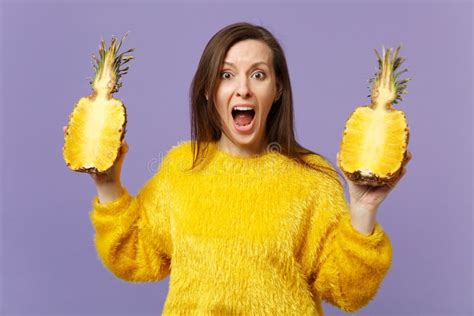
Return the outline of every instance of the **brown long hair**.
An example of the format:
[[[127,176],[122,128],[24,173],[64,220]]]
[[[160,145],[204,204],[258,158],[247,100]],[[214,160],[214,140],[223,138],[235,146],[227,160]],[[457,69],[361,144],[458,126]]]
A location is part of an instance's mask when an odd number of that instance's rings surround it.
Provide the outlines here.
[[[224,27],[213,36],[206,45],[190,87],[191,139],[193,154],[193,160],[192,169],[201,163],[206,151],[205,142],[215,142],[219,140],[222,132],[220,119],[214,105],[214,96],[218,87],[220,70],[227,52],[237,42],[248,39],[254,39],[266,43],[272,52],[273,67],[275,72],[277,84],[281,89],[281,96],[272,106],[267,118],[265,136],[268,144],[267,149],[275,150],[303,165],[330,175],[335,178],[334,172],[329,168],[306,161],[303,157],[310,154],[317,155],[327,161],[325,157],[301,146],[295,139],[293,101],[291,85],[284,51],[275,37],[266,28],[245,22],[239,22]],[[206,100],[206,93],[210,97]]]

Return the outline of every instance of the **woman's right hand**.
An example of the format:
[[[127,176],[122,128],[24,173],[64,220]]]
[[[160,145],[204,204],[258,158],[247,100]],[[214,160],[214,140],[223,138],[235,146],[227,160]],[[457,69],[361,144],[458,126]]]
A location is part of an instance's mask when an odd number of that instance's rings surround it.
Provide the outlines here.
[[[125,156],[128,151],[128,146],[127,142],[123,139],[116,159],[112,166],[102,174],[90,174],[97,186],[109,184],[116,184],[120,185],[121,181],[121,172],[122,166]],[[63,126],[63,132],[65,136],[67,130],[67,126]]]

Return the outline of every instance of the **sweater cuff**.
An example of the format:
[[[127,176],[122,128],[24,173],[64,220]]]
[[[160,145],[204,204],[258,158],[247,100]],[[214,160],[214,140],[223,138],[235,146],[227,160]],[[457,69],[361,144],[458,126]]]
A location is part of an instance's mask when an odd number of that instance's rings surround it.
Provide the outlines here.
[[[374,248],[378,247],[383,240],[384,240],[385,234],[381,226],[377,221],[375,224],[373,233],[370,235],[366,235],[360,232],[353,227],[351,221],[351,217],[349,213],[343,215],[340,221],[341,228],[342,232],[342,238],[345,243],[352,244],[356,244],[370,248],[374,247]]]
[[[104,203],[99,203],[99,199],[98,196],[94,196],[92,203],[93,208],[94,212],[105,215],[114,215],[122,211],[126,210],[132,201],[132,198],[127,189],[123,188],[122,194],[115,200]]]
[[[367,236],[357,231],[352,225],[350,221],[350,213],[341,218],[340,226],[341,232],[339,239],[341,249],[350,257],[356,260],[362,264],[368,266],[378,271],[386,271],[391,263],[392,253],[391,242],[379,223],[376,223],[373,234]]]

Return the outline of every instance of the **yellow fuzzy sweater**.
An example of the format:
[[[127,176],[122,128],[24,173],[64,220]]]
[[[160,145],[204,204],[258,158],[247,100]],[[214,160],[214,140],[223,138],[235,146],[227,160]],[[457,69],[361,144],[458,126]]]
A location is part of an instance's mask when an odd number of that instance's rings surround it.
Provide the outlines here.
[[[137,196],[131,196],[127,190],[117,200],[101,204],[96,195],[93,200],[90,216],[95,232],[95,244],[101,261],[116,276],[124,280],[137,282],[158,281],[170,275],[168,295],[163,310],[164,315],[323,315],[321,300],[325,300],[345,311],[355,311],[366,305],[374,297],[390,266],[392,257],[391,242],[378,222],[373,233],[368,236],[359,232],[352,227],[342,184],[322,173],[300,164],[276,152],[270,151],[255,157],[238,157],[223,151],[215,143],[210,143],[205,164],[199,170],[188,172],[192,159],[191,142],[187,140],[172,147],[162,161],[159,169],[140,190]],[[312,154],[307,161],[335,169],[330,163],[318,156]]]

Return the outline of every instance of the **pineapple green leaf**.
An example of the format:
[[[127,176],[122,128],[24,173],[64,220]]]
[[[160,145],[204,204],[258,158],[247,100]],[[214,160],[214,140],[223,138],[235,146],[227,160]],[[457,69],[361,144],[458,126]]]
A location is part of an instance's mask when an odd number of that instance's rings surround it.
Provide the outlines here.
[[[99,80],[102,75],[105,66],[116,75],[109,79],[115,81],[111,93],[117,92],[122,85],[120,81],[122,76],[128,73],[129,67],[121,68],[124,64],[135,58],[129,54],[136,50],[133,48],[127,50],[119,54],[118,53],[128,33],[127,31],[118,42],[116,36],[112,36],[110,44],[108,48],[103,38],[101,40],[99,47],[99,57],[92,55],[94,70],[95,68],[95,78],[92,84],[93,88],[96,81]]]
[[[382,45],[382,51],[381,55],[376,49],[374,49],[377,59],[378,67],[378,71],[368,80],[371,85],[372,86],[368,88],[371,90],[371,95],[368,96],[371,97],[375,87],[377,87],[381,84],[382,76],[387,79],[387,75],[391,83],[396,89],[396,94],[393,103],[396,104],[398,100],[402,101],[402,95],[406,94],[406,90],[407,82],[412,79],[409,78],[402,80],[399,79],[401,75],[408,71],[408,69],[405,69],[397,72],[397,71],[406,59],[398,55],[402,46],[400,44],[395,50],[394,52],[392,48],[385,49]]]

